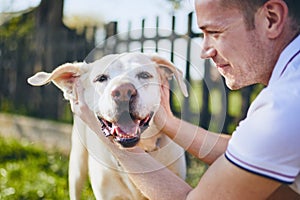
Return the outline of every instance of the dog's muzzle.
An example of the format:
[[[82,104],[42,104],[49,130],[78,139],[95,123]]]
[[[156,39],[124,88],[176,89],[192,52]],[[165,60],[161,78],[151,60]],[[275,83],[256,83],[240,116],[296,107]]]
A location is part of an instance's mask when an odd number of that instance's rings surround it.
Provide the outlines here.
[[[98,118],[102,125],[102,130],[106,137],[112,136],[116,142],[120,143],[123,147],[127,148],[135,146],[139,141],[140,139],[140,135],[149,127],[149,123],[153,115],[153,113],[148,114],[145,118],[141,119],[135,116],[127,111],[124,111],[119,117],[117,121],[114,122],[110,122],[99,116],[98,117]]]
[[[136,89],[133,84],[129,83],[125,83],[115,87],[111,92],[111,97],[115,105],[115,113],[117,113],[113,118],[113,120],[109,121],[102,117],[98,113],[98,118],[102,124],[102,129],[103,133],[107,136],[112,136],[116,142],[120,143],[124,147],[133,147],[139,142],[141,133],[149,126],[149,123],[154,113],[150,113],[145,117],[141,117],[136,110],[135,106],[137,102],[138,94]]]

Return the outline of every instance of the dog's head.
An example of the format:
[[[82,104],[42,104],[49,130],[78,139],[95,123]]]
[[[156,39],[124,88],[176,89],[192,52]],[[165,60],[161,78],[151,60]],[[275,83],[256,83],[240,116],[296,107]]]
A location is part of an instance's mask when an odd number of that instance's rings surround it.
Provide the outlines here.
[[[124,147],[131,147],[137,144],[143,131],[148,127],[151,119],[159,107],[160,101],[160,90],[162,79],[175,77],[184,95],[187,96],[187,89],[182,77],[182,73],[170,62],[156,55],[148,55],[140,53],[126,53],[122,54],[115,54],[106,56],[92,63],[76,63],[72,64],[68,63],[58,67],[51,73],[40,72],[27,80],[31,85],[40,86],[48,83],[51,81],[59,88],[63,91],[65,98],[69,100],[76,99],[74,88],[74,83],[75,79],[80,78],[84,88],[84,97],[88,106],[95,113],[102,125],[102,131],[107,136],[111,136]]]

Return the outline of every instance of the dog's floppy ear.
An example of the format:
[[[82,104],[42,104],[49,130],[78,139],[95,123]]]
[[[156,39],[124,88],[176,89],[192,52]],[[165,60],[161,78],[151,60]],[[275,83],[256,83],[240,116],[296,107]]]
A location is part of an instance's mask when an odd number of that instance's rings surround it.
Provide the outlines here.
[[[62,90],[64,95],[65,99],[69,100],[75,98],[74,96],[73,89],[74,81],[83,73],[83,69],[82,66],[86,63],[66,63],[54,69],[51,73],[43,72],[39,72],[27,79],[28,83],[34,86],[40,86],[50,83],[48,82],[53,82],[58,88]]]
[[[188,97],[187,87],[184,81],[182,72],[171,62],[157,55],[150,55],[151,60],[157,63],[160,68],[163,69],[163,75],[170,79],[174,76],[182,92],[185,97]]]

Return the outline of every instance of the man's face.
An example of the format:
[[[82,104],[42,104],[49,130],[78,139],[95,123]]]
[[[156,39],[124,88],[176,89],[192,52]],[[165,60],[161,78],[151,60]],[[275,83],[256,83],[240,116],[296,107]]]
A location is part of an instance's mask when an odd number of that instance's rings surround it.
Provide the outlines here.
[[[227,86],[231,89],[238,89],[242,87],[257,83],[267,84],[271,74],[270,70],[266,70],[266,63],[270,63],[267,59],[270,51],[264,36],[261,23],[255,24],[255,28],[251,30],[248,29],[245,23],[243,15],[237,8],[225,8],[219,5],[221,0],[196,0],[195,7],[196,5],[197,20],[199,28],[203,31],[204,35],[202,46],[201,58],[205,59],[210,58],[213,60],[218,70],[225,78]],[[262,17],[258,11],[256,17]]]

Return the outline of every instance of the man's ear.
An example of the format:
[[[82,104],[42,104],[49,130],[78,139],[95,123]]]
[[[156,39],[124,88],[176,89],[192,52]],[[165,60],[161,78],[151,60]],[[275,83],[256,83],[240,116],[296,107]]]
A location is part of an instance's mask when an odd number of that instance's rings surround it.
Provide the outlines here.
[[[270,39],[274,39],[278,37],[282,32],[286,23],[288,16],[288,9],[287,5],[284,1],[280,0],[270,0],[266,2],[263,7],[267,22],[267,34]]]
[[[176,68],[174,64],[166,59],[163,58],[157,55],[150,55],[151,60],[155,62],[159,66],[160,74],[164,78],[170,79],[174,76],[182,92],[185,97],[188,97],[188,94],[186,84],[185,84],[182,72],[177,68]]]
[[[33,76],[27,79],[28,83],[34,86],[40,86],[50,83],[48,82],[53,82],[59,89],[63,91],[64,97],[68,100],[72,99],[76,99],[76,97],[74,91],[73,93],[75,80],[79,77],[84,73],[84,70],[83,65],[85,65],[85,63],[66,63],[54,69],[51,73],[43,72],[39,72],[37,73]]]

